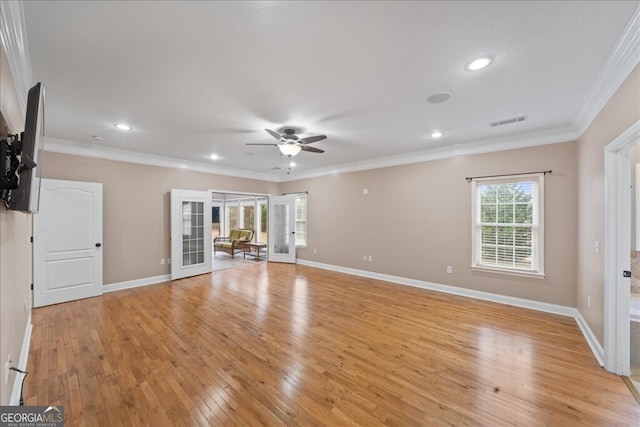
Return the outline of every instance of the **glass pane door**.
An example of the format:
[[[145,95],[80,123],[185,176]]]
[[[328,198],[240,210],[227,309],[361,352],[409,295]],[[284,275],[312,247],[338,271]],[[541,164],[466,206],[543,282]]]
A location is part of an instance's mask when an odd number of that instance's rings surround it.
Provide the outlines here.
[[[172,189],[171,194],[171,260],[171,276],[172,280],[210,272],[212,264],[212,246],[210,229],[212,220],[211,195],[207,192]]]
[[[294,218],[295,200],[295,196],[271,196],[269,202],[269,260],[277,262],[295,263],[296,258],[295,245],[295,223]]]
[[[182,241],[183,247],[182,266],[189,266],[204,263],[204,202],[196,202],[182,201]]]

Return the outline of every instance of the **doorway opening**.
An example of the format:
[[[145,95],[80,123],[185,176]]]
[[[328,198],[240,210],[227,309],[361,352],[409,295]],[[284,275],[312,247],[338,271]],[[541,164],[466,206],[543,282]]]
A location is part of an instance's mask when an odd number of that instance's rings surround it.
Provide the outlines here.
[[[628,377],[631,373],[631,361],[639,343],[634,340],[632,335],[635,324],[631,308],[632,300],[632,288],[636,282],[633,278],[633,265],[639,262],[634,261],[637,248],[640,248],[640,238],[636,237],[640,222],[635,219],[640,216],[640,209],[635,208],[638,198],[635,191],[636,183],[635,163],[640,163],[640,155],[635,151],[640,140],[640,121],[638,121],[605,147],[605,290],[605,340],[604,344],[605,370]],[[640,273],[636,273],[639,280]]]
[[[267,195],[259,194],[217,191],[212,191],[212,210],[211,243],[225,241],[221,239],[232,237],[233,230],[252,230],[252,235],[249,241],[252,245],[234,245],[224,251],[220,251],[215,248],[212,252],[212,265],[213,271],[221,270],[267,260],[268,230],[269,199]]]

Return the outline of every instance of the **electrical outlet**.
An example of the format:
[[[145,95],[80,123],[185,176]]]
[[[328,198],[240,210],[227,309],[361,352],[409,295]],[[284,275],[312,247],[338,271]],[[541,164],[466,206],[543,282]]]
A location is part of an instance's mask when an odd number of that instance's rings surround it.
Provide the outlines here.
[[[163,258],[161,258],[160,263],[160,265],[165,265],[165,259]]]
[[[372,260],[373,260],[371,255],[369,255],[368,258],[368,262],[372,262]]]
[[[368,195],[369,193],[369,192],[368,188],[364,188],[362,194],[364,195]]]
[[[171,264],[171,258],[167,258],[167,264]]]
[[[594,249],[596,254],[599,254],[600,252],[600,243],[597,239],[594,243]]]
[[[587,301],[588,308],[592,307],[591,306],[591,296],[588,296]]]
[[[453,270],[452,272],[452,266],[448,266],[446,267],[446,271],[448,274],[452,274]]]
[[[314,248],[313,251],[314,254],[317,254],[317,248]]]
[[[363,261],[367,262],[365,261],[367,261],[367,256],[365,255],[362,256]]]
[[[24,305],[24,312],[27,312],[28,310],[28,304],[27,300],[25,300],[23,301]]]

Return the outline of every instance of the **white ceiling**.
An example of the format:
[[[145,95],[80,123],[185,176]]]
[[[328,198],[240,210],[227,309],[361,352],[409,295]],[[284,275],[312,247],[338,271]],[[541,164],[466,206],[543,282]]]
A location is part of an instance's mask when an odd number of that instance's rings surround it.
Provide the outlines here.
[[[42,81],[46,88],[46,132],[54,150],[64,146],[98,155],[117,149],[199,163],[214,168],[231,168],[278,180],[370,161],[417,154],[484,142],[516,143],[523,140],[555,142],[574,138],[584,124],[585,104],[638,7],[638,1],[500,2],[133,2],[82,2],[23,2],[30,59],[34,81]],[[274,147],[244,146],[248,142],[276,142],[263,129],[279,130],[285,126],[299,128],[302,136],[325,134],[329,138],[313,145],[326,151],[323,155],[303,152],[294,158],[297,164],[286,178],[288,160]],[[494,58],[493,65],[480,72],[465,71],[466,63],[485,54]],[[526,114],[528,121],[492,128],[487,123]],[[437,92],[451,93],[450,101],[430,105],[426,97]],[[112,125],[123,120],[134,130],[122,133]],[[428,134],[437,129],[446,133],[440,140],[429,139]],[[218,161],[208,159],[211,153],[219,154]],[[98,144],[92,135],[105,138]]]

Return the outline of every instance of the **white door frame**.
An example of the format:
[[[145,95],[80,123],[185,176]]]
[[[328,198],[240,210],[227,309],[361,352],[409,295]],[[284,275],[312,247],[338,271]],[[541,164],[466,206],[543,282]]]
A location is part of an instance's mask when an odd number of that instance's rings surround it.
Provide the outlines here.
[[[630,269],[631,232],[630,203],[630,172],[629,149],[640,140],[640,121],[637,121],[605,147],[605,210],[604,215],[605,237],[604,330],[604,369],[619,375],[630,375],[630,325],[629,314],[630,292],[630,279],[623,277],[623,271]]]

